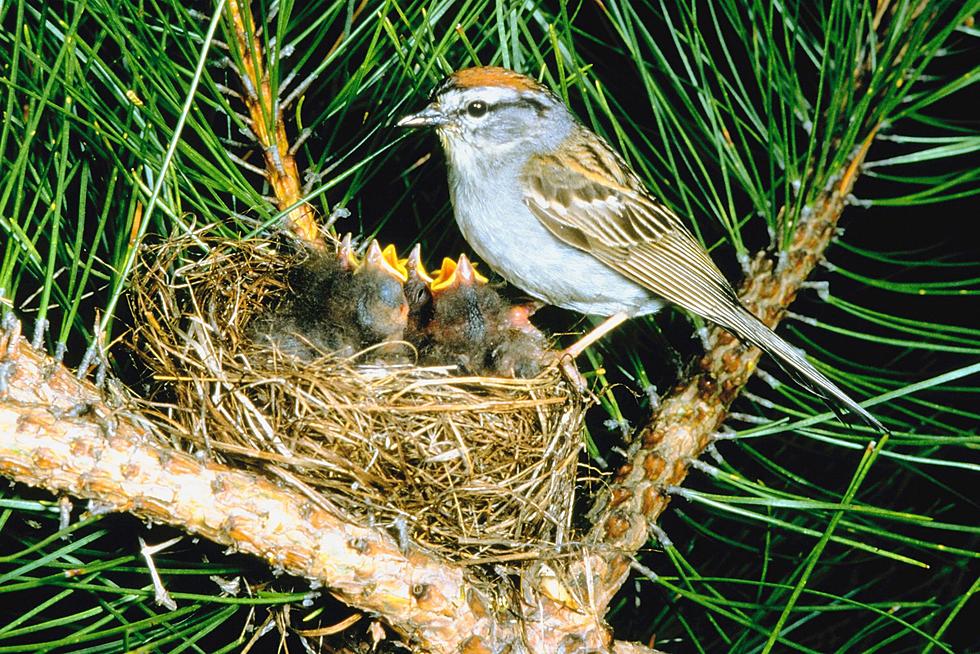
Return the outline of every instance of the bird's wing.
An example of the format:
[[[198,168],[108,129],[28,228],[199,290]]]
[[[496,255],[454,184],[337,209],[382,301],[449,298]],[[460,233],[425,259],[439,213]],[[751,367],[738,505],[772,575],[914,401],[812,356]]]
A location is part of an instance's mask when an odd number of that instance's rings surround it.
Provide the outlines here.
[[[774,356],[791,375],[833,407],[839,405],[847,408],[880,431],[887,431],[881,423],[818,370],[798,351],[773,332],[740,304],[732,288],[705,251],[671,210],[651,197],[641,182],[607,144],[582,128],[566,142],[562,156],[536,156],[529,161],[522,172],[525,190],[524,201],[531,211],[557,238],[592,255],[621,274],[675,304],[719,324]]]
[[[674,212],[651,197],[642,183],[607,144],[582,129],[570,137],[560,158],[553,155],[539,155],[532,158],[522,172],[525,190],[524,203],[549,231],[564,242],[587,252],[626,277],[673,303],[699,315],[724,324],[733,304],[739,305],[734,292],[726,279]]]

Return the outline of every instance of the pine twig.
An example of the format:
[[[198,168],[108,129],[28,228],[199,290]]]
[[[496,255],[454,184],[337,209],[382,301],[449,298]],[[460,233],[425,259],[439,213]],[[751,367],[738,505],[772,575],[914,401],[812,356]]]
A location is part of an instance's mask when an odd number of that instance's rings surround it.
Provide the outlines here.
[[[232,44],[242,60],[238,72],[242,82],[244,100],[249,114],[251,128],[262,150],[265,162],[265,174],[274,192],[279,209],[284,211],[292,207],[285,220],[286,227],[298,237],[311,244],[322,245],[323,243],[312,206],[303,201],[302,185],[296,160],[292,154],[280,105],[272,90],[263,61],[263,51],[247,1],[229,0],[227,10],[236,37]]]

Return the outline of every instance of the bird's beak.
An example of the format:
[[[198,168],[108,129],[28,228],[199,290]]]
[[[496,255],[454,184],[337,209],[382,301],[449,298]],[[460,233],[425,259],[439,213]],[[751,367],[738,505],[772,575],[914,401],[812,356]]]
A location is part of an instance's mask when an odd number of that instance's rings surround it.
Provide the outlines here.
[[[397,124],[398,127],[416,128],[427,127],[438,127],[447,124],[449,121],[448,116],[434,103],[429,105],[420,112],[406,116],[400,119]]]

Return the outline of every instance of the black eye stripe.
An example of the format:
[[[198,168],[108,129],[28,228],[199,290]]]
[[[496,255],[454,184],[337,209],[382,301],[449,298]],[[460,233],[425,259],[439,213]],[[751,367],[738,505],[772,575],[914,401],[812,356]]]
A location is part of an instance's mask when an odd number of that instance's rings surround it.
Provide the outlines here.
[[[475,103],[480,102],[487,108],[483,115],[504,109],[514,107],[529,109],[533,109],[537,114],[542,115],[547,108],[546,104],[535,98],[522,97],[515,100],[507,101],[503,101],[492,103],[480,101],[476,101],[468,102],[460,111],[460,113],[468,113],[469,108]]]
[[[544,113],[547,108],[545,104],[538,99],[529,97],[525,97],[520,100],[518,104],[523,106],[532,108],[540,115]]]

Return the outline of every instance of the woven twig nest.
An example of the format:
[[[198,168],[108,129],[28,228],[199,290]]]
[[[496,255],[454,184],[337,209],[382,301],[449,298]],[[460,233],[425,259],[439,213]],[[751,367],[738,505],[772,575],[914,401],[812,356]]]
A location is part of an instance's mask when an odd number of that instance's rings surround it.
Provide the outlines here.
[[[374,364],[370,352],[343,359],[326,354],[313,361],[300,361],[248,336],[250,322],[289,296],[288,272],[303,256],[268,240],[230,241],[199,235],[176,238],[144,250],[133,293],[134,349],[151,368],[154,380],[150,399],[174,445],[261,470],[303,490],[310,498],[453,558],[474,561],[545,557],[569,541],[584,406],[553,366],[532,379],[454,376],[452,367]]]

